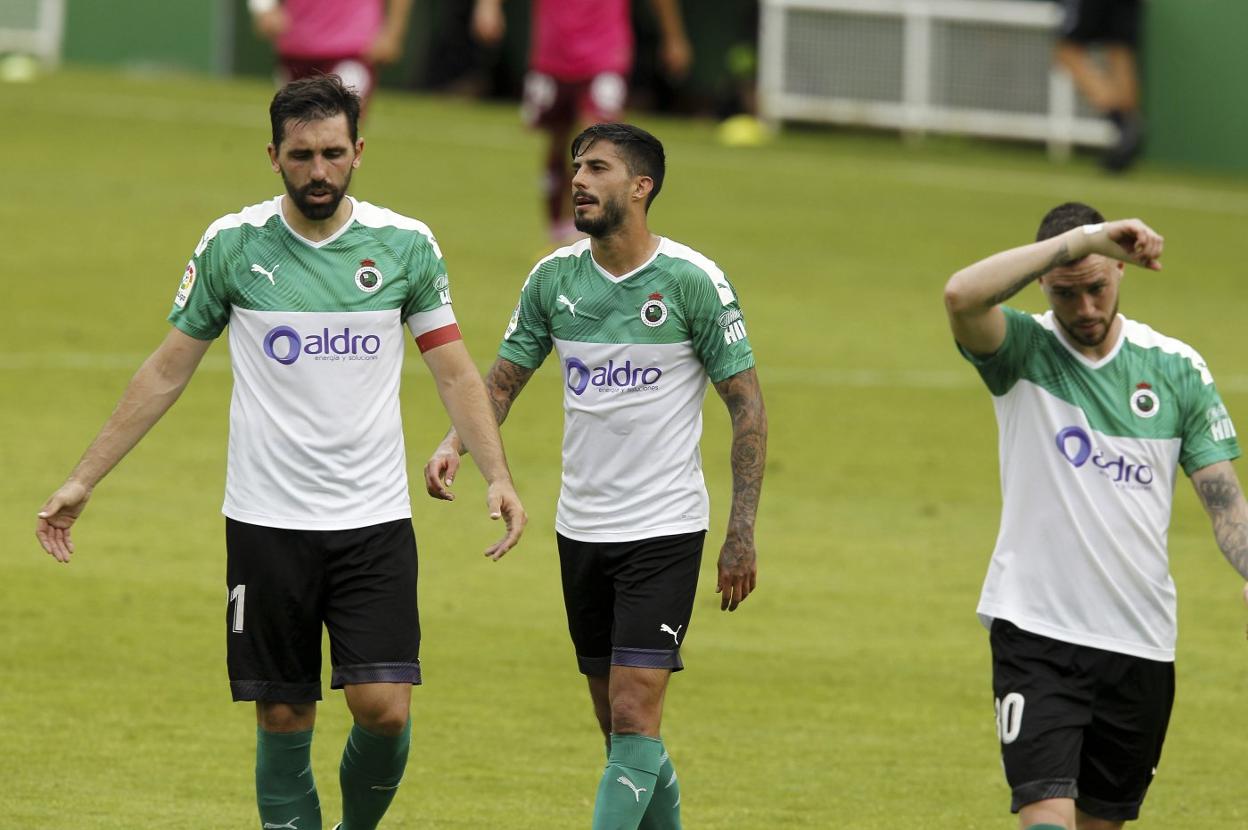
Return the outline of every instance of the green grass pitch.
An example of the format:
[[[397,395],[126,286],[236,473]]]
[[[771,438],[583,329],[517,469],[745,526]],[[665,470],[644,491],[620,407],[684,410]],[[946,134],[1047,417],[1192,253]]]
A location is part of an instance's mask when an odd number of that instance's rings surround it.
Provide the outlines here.
[[[702,829],[1013,827],[994,737],[986,635],[972,613],[999,519],[996,436],[988,395],[951,347],[940,290],[953,269],[1029,237],[1046,208],[1070,198],[1094,202],[1109,216],[1139,215],[1168,237],[1162,274],[1131,271],[1123,289],[1123,310],[1202,350],[1243,433],[1248,427],[1248,351],[1244,341],[1246,182],[1150,170],[1111,180],[1083,162],[1054,167],[1035,151],[938,139],[911,149],[888,137],[796,132],[761,150],[720,148],[709,124],[641,118],[668,146],[670,175],[652,213],[653,228],[712,256],[739,286],[771,418],[770,462],[759,523],[760,589],[735,615],[720,614],[713,584],[730,486],[727,415],[715,395],[708,396],[703,450],[714,515],[684,671],[672,681],[664,733],[683,783],[686,826]],[[252,707],[230,704],[224,662],[225,583],[221,501],[230,378],[226,345],[218,344],[175,409],[100,487],[76,533],[77,557],[63,568],[40,551],[32,533],[36,509],[70,469],[144,355],[157,344],[187,257],[210,220],[279,192],[267,165],[267,85],[70,72],[0,90],[5,165],[0,203],[0,506],[3,594],[0,609],[0,826],[7,828],[254,828]],[[587,827],[603,752],[564,628],[553,539],[561,422],[558,371],[545,366],[518,402],[503,434],[531,523],[521,546],[497,564],[479,554],[499,530],[485,519],[480,478],[466,470],[454,505],[435,503],[412,487],[420,551],[426,685],[415,691],[412,759],[386,827],[542,829]],[[488,365],[528,268],[545,251],[537,204],[538,138],[521,130],[514,109],[384,94],[374,105],[353,193],[430,223],[449,261],[458,317],[476,361]],[[1248,653],[1239,580],[1222,560],[1191,487],[1180,479],[1170,543],[1180,598],[1179,693],[1163,762],[1138,828],[1244,827],[1241,769]],[[413,482],[447,424],[421,360],[410,348],[403,390],[409,473]],[[337,815],[337,761],[349,722],[340,693],[327,693],[313,755],[328,820]],[[1043,297],[1031,287],[1018,304],[1038,311]]]

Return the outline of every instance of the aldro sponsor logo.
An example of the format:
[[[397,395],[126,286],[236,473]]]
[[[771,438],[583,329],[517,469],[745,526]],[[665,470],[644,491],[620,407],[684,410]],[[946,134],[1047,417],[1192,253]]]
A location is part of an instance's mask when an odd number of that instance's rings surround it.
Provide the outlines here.
[[[271,329],[262,340],[265,355],[283,365],[291,365],[301,358],[322,361],[374,361],[381,346],[380,336],[373,334],[362,335],[353,333],[349,327],[333,334],[329,328],[323,328],[320,332],[304,335],[289,326],[280,325]]]
[[[611,359],[604,365],[591,367],[579,358],[569,357],[565,363],[565,380],[567,388],[575,395],[582,396],[591,386],[601,392],[621,391],[636,392],[656,390],[663,373],[662,368],[654,367],[634,366],[630,359],[618,364]]]
[[[1075,469],[1083,468],[1090,463],[1090,468],[1117,485],[1133,489],[1148,489],[1154,481],[1154,472],[1150,466],[1128,460],[1124,455],[1110,456],[1095,447],[1087,431],[1077,426],[1067,426],[1056,434],[1056,447],[1059,452]]]

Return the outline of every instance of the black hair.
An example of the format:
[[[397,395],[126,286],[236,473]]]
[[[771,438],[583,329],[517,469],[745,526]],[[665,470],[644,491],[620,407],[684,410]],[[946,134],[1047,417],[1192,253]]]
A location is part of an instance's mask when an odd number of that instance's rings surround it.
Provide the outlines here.
[[[1105,220],[1101,213],[1094,208],[1086,204],[1078,202],[1068,202],[1057,206],[1049,211],[1042,220],[1036,235],[1036,242],[1052,238],[1074,228],[1090,224],[1103,223]]]
[[[654,183],[646,202],[646,210],[660,192],[665,174],[665,154],[663,146],[657,138],[645,130],[630,124],[614,122],[592,125],[575,137],[571,144],[571,155],[573,159],[587,151],[599,140],[608,141],[616,147],[631,176],[641,175],[651,178]]]
[[[305,123],[344,114],[347,118],[349,134],[353,145],[358,140],[358,124],[360,109],[360,97],[354,89],[345,85],[338,75],[324,74],[293,81],[278,91],[271,102],[270,111],[273,145],[280,148],[286,122],[293,119],[297,123]]]

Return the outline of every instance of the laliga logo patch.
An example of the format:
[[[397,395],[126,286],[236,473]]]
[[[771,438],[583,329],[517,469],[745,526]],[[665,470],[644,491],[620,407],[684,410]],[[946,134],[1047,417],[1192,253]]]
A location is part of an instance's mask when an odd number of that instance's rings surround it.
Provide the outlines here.
[[[640,308],[640,320],[649,327],[656,327],[664,323],[668,316],[668,308],[662,301],[662,294],[656,292],[651,294],[646,302]]]
[[[441,274],[435,279],[434,286],[439,295],[440,302],[445,305],[451,303],[451,299],[449,287],[449,277],[445,274]]]
[[[188,263],[182,280],[176,293],[174,303],[180,308],[184,308],[188,302],[190,294],[196,281],[197,273],[193,259]]]
[[[1158,413],[1160,406],[1160,400],[1149,384],[1145,382],[1140,382],[1130,398],[1130,405],[1133,412],[1141,418],[1152,418]]]
[[[363,259],[359,270],[355,274],[355,284],[366,293],[373,293],[380,288],[383,278],[374,261],[370,259]]]

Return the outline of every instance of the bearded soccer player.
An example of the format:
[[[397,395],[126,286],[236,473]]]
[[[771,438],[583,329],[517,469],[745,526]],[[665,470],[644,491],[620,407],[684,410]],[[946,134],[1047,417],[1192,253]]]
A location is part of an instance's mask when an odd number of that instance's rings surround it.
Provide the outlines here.
[[[766,450],[767,422],[751,349],[736,292],[715,263],[687,246],[650,233],[646,211],[663,184],[665,165],[663,146],[651,134],[627,124],[600,124],[586,129],[571,143],[576,226],[589,237],[540,260],[526,280],[486,385],[500,424],[527,381],[553,348],[558,352],[564,384],[563,476],[555,524],[569,631],[608,749],[608,762],[598,789],[593,822],[595,830],[680,828],[680,793],[673,765],[659,733],[663,702],[671,673],[683,669],[679,650],[688,633],[709,511],[699,452],[702,400],[709,379],[726,404],[732,420],[733,502],[717,570],[722,609],[735,610],[756,587],[754,528]],[[434,498],[452,499],[450,487],[465,446],[454,427],[425,467],[426,488]]]
[[[1164,239],[1138,219],[1109,222],[1087,204],[1067,203],[1052,210],[1042,221],[1036,242],[993,255],[954,274],[945,287],[945,303],[954,336],[964,357],[976,367],[992,395],[1000,430],[1003,508],[1000,531],[978,607],[979,618],[989,627],[998,736],[1019,827],[1028,830],[1110,830],[1136,818],[1160,758],[1174,695],[1175,587],[1169,572],[1166,540],[1178,468],[1187,473],[1212,521],[1216,543],[1241,576],[1248,580],[1248,507],[1231,461],[1241,454],[1234,429],[1205,362],[1191,346],[1117,313],[1126,263],[1159,271]],[[1050,311],[1034,316],[1000,305],[1035,280],[1049,301]]]
[[[51,496],[38,516],[37,536],[45,549],[63,563],[72,555],[71,529],[94,488],[179,397],[206,351],[228,324],[234,379],[225,500],[228,598],[226,625],[229,679],[234,700],[257,702],[256,790],[262,827],[321,830],[320,806],[310,767],[310,746],[320,688],[322,624],[330,634],[333,688],[342,688],[354,722],[340,766],[344,830],[376,828],[401,780],[409,749],[411,687],[421,682],[416,550],[406,476],[398,394],[406,324],[435,379],[441,399],[488,482],[489,511],[506,519],[507,535],[485,552],[496,560],[517,542],[526,519],[510,479],[495,420],[453,315],[443,255],[426,224],[345,195],[365,145],[357,133],[359,98],[336,76],[321,76],[284,87],[272,101],[270,159],[287,193],[212,222],[185,270],[168,318],[174,327],[133,378],[121,401],[64,485]]]
[[[524,84],[522,115],[527,125],[547,132],[542,191],[551,242],[564,245],[580,237],[569,203],[570,177],[564,153],[577,126],[618,120],[624,107],[634,55],[634,36],[630,14],[631,0],[533,0],[529,69]],[[680,79],[688,72],[693,52],[683,26],[678,0],[650,0],[661,33],[660,60],[669,76]],[[501,8],[503,0],[476,0],[472,24],[473,33],[483,44],[496,45],[503,37],[505,20]]]

